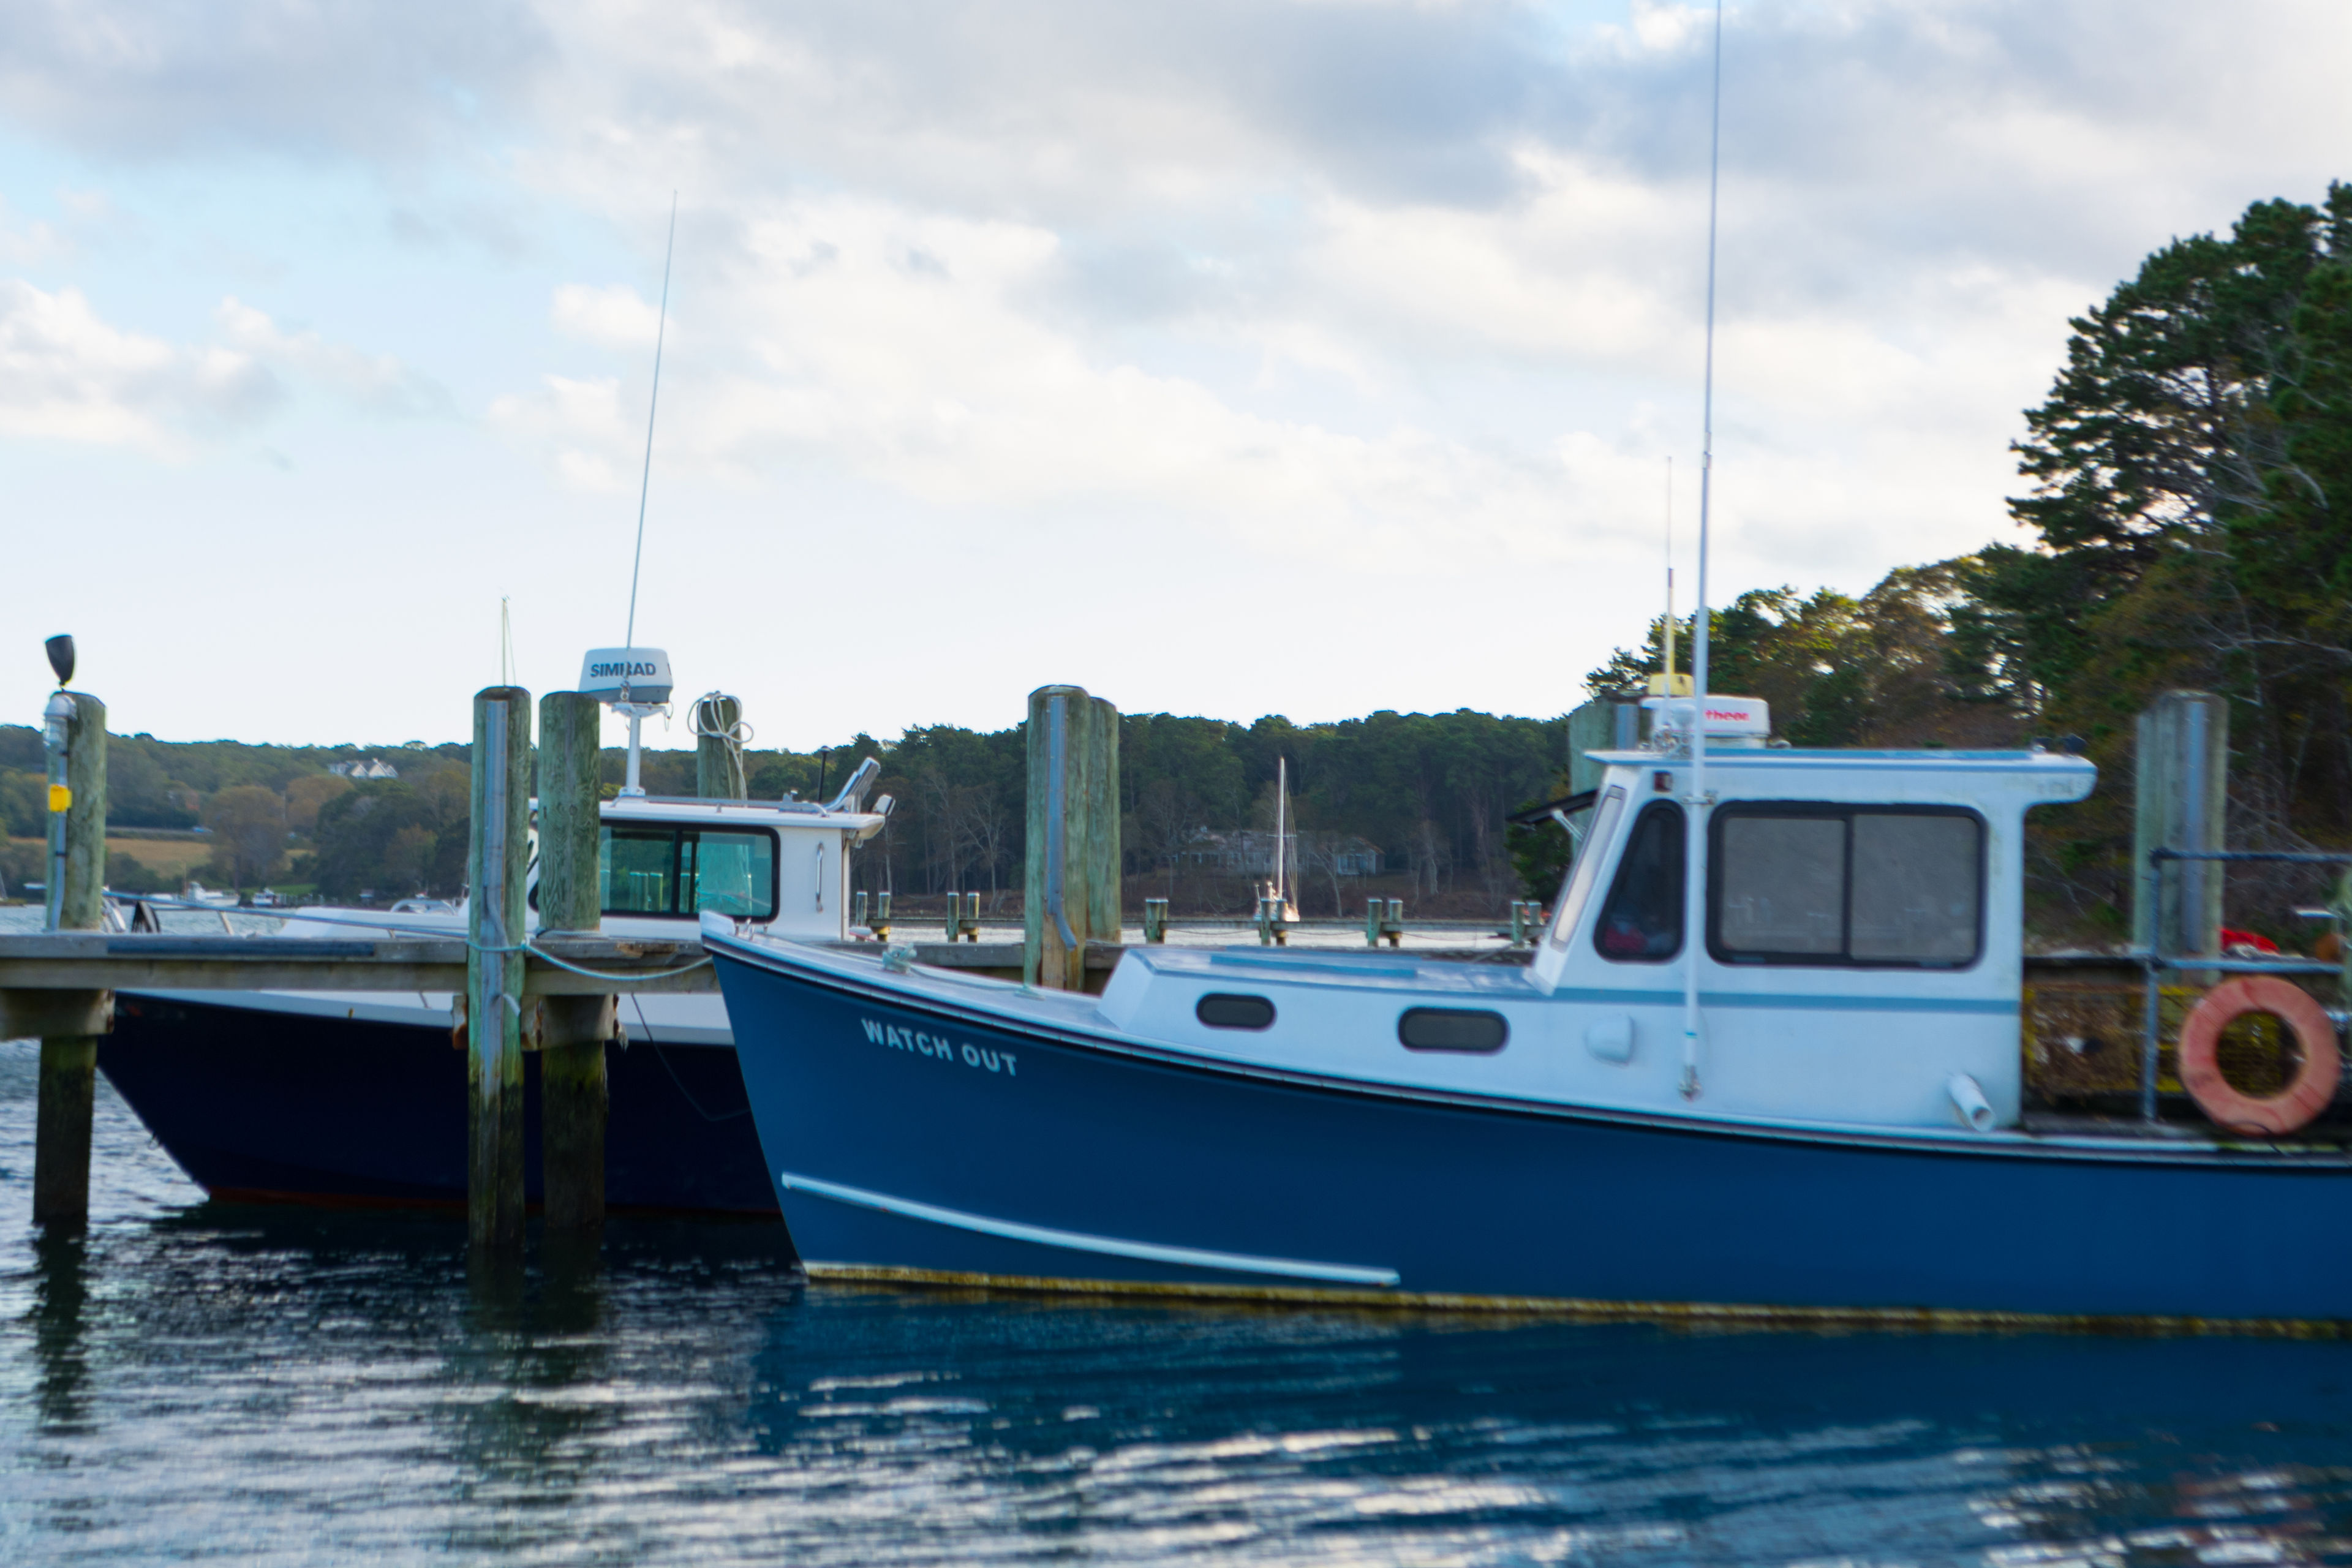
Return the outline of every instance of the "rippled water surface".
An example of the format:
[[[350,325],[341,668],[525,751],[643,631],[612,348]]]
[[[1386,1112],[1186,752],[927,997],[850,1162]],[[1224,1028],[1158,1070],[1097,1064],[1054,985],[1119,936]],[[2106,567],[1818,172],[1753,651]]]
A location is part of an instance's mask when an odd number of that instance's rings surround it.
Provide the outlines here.
[[[446,1221],[210,1206],[101,1087],[92,1227],[86,1243],[37,1244],[28,1226],[35,1047],[0,1045],[0,1562],[483,1562],[914,1563],[1018,1561],[1444,1563],[1582,1563],[2095,1564],[2352,1561],[2352,1345],[2221,1340],[1686,1332],[1659,1327],[1094,1304],[793,1285],[767,1226],[614,1226],[600,1267],[565,1267],[538,1246],[517,1279],[468,1279],[458,1226]]]

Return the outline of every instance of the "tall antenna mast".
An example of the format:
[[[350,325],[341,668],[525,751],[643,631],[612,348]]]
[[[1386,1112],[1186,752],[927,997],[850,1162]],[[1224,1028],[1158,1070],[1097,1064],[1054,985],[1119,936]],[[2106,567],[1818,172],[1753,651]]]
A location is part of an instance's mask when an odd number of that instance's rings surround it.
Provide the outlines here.
[[[1710,797],[1706,786],[1706,721],[1709,650],[1708,580],[1712,465],[1712,403],[1715,350],[1722,46],[1722,2],[1716,0],[1714,22],[1703,408],[1703,436],[1696,598],[1693,642],[1693,696],[1685,737],[1691,758],[1691,792],[1685,805],[1687,823],[1685,955],[1685,981],[1684,1047],[1680,1091],[1688,1100],[1700,1093],[1698,1061],[1701,1035],[1699,976],[1705,923],[1706,812]]]
[[[670,281],[674,247],[677,196],[674,190],[666,250],[664,277],[657,324],[656,349],[649,403],[647,437],[641,486],[641,495],[625,647],[634,647],[634,619],[642,561],[642,550],[646,518],[661,358],[666,329],[667,297]]]
[[[1676,630],[1674,611],[1674,572],[1672,544],[1673,459],[1669,455],[1666,458],[1664,534],[1665,617],[1664,629],[1662,670],[1665,679],[1662,695],[1673,697]]]

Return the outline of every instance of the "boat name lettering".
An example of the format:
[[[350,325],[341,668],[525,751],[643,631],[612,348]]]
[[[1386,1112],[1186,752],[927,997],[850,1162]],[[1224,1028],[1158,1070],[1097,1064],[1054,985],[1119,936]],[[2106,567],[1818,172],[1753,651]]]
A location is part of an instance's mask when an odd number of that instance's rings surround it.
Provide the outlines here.
[[[950,1041],[944,1037],[894,1026],[868,1017],[860,1020],[868,1041],[945,1061],[961,1058],[966,1066],[1017,1077],[1014,1053]]]

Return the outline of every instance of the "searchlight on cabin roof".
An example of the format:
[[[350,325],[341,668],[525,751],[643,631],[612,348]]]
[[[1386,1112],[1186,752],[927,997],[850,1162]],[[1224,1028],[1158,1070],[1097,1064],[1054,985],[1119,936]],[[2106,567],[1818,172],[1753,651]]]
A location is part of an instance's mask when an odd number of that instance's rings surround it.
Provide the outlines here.
[[[1685,696],[1654,696],[1643,699],[1640,706],[1651,715],[1653,736],[1672,736],[1678,743],[1687,739],[1693,729],[1695,711],[1709,743],[1750,747],[1763,746],[1771,733],[1768,702],[1757,698],[1708,694],[1703,700]]]

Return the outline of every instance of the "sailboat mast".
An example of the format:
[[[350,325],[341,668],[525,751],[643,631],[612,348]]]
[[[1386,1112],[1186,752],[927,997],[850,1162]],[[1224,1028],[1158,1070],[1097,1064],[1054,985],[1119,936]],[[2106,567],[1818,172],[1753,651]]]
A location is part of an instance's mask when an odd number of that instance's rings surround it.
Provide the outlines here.
[[[1709,796],[1706,789],[1705,733],[1709,649],[1708,577],[1712,468],[1712,407],[1715,353],[1722,45],[1722,4],[1716,0],[1714,25],[1710,133],[1710,162],[1703,405],[1703,438],[1697,575],[1692,659],[1693,696],[1686,738],[1691,756],[1691,790],[1685,805],[1687,825],[1685,957],[1685,1033],[1680,1091],[1694,1100],[1700,1092],[1699,1057],[1702,1024],[1698,982],[1705,929],[1706,856]]]
[[[1277,825],[1276,852],[1276,896],[1286,907],[1289,900],[1287,879],[1288,838],[1286,821],[1287,791],[1286,786],[1286,758],[1277,757]]]

